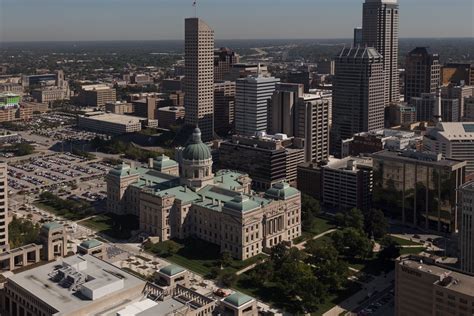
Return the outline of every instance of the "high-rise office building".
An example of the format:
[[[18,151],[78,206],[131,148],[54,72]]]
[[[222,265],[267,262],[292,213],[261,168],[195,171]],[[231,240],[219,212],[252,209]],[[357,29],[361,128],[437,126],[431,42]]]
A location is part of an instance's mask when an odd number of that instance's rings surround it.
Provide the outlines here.
[[[433,117],[434,109],[438,101],[437,100],[436,94],[432,93],[424,93],[417,97],[411,97],[411,105],[415,108],[416,112],[416,121],[420,122],[421,121],[431,121]]]
[[[248,136],[253,136],[257,132],[267,132],[267,127],[268,101],[272,96],[275,89],[275,85],[281,81],[279,79],[272,77],[264,77],[257,75],[239,79],[236,82],[235,124],[236,134]]]
[[[290,71],[287,75],[287,83],[303,84],[304,86],[304,92],[308,94],[311,87],[311,73],[307,70],[297,70],[295,71]]]
[[[187,18],[185,21],[185,83],[184,87],[185,95],[185,121],[187,125],[197,126],[201,129],[203,141],[209,141],[213,139],[214,121],[213,117],[214,109],[214,31],[202,20],[198,18]]]
[[[326,160],[329,156],[329,114],[330,100],[320,95],[303,93],[303,85],[299,84],[293,84],[284,83],[276,85],[276,89],[269,104],[268,127],[269,133],[282,133],[288,136],[305,139],[305,162],[318,162]]]
[[[7,165],[4,163],[0,163],[0,253],[9,250],[8,233],[8,194],[7,169]]]
[[[240,56],[235,52],[228,48],[223,47],[218,50],[214,51],[214,80],[224,80],[224,76],[230,73],[232,66],[240,62]]]
[[[333,87],[333,112],[332,110],[333,121],[331,133],[331,150],[333,154],[340,156],[341,152],[341,142],[345,139],[351,138],[356,133],[379,130],[384,128],[384,75],[383,71],[384,63],[382,55],[378,53],[375,48],[359,48],[343,49],[336,58],[336,71]]]
[[[460,253],[459,255],[460,265],[462,270],[469,273],[474,273],[474,182],[469,182],[462,186],[459,190],[461,194],[460,202],[461,204],[460,226],[459,233],[460,237],[459,242]]]
[[[305,162],[317,162],[326,161],[329,156],[329,116],[330,100],[327,99],[319,95],[309,94],[305,94],[304,96],[300,97],[296,106],[295,117],[295,132],[294,136],[296,137],[305,139]]]
[[[268,108],[268,131],[270,134],[279,133],[285,134],[291,137],[295,135],[295,111],[296,105],[300,97],[302,97],[304,92],[304,87],[302,84],[292,83],[277,83]]]
[[[459,104],[459,110],[458,114],[459,114],[458,120],[461,121],[464,116],[465,99],[474,95],[474,86],[450,84],[441,88],[441,94],[443,98],[450,99],[457,99]]]
[[[385,105],[394,102],[398,102],[400,94],[399,89],[398,55],[399,37],[399,6],[397,0],[366,0],[363,6],[363,43],[369,47],[374,47],[383,57],[385,85]]]
[[[443,65],[441,72],[442,84],[445,85],[452,83],[456,85],[474,85],[474,64],[456,63],[451,63]]]
[[[474,121],[474,96],[469,96],[471,97],[466,97],[463,99],[464,103],[464,114],[462,120],[463,121]]]
[[[435,93],[440,83],[440,70],[439,55],[433,53],[426,47],[417,47],[410,52],[406,57],[405,62],[405,102],[410,102],[412,97],[420,97],[422,93]]]
[[[219,135],[223,135],[234,129],[235,103],[235,82],[229,81],[219,81],[214,84],[215,89],[214,92],[214,124],[215,130]]]
[[[460,117],[460,114],[459,114],[461,110],[458,99],[443,99],[442,97],[441,102],[441,113],[442,121],[445,122],[458,122]]]
[[[360,27],[356,27],[355,29],[354,27],[353,41],[353,45],[354,47],[363,45],[363,29]]]

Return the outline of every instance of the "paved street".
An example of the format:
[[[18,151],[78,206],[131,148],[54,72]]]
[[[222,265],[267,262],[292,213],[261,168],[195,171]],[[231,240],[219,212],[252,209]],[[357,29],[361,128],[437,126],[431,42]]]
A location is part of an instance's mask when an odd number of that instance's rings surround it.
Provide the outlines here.
[[[361,290],[355,294],[334,307],[322,316],[338,316],[342,313],[346,311],[354,311],[366,300],[368,296],[376,292],[381,292],[389,288],[394,280],[394,271],[392,271],[387,274],[383,274],[374,278],[372,281],[367,284],[365,284]]]

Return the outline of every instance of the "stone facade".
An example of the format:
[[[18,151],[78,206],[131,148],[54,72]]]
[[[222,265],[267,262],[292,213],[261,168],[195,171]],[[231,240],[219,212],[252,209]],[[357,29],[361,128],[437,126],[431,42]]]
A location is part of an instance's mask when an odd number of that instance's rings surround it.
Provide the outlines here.
[[[180,239],[196,237],[220,246],[222,252],[228,252],[235,257],[243,260],[254,256],[284,241],[291,241],[301,235],[301,193],[284,182],[275,184],[263,194],[258,195],[251,190],[251,179],[245,174],[228,170],[222,170],[212,174],[212,159],[208,147],[200,141],[200,131],[196,129],[187,147],[181,152],[180,177],[159,172],[156,160],[152,168],[132,168],[124,164],[112,170],[107,177],[108,195],[108,211],[120,214],[138,214],[141,230],[164,241],[175,238]],[[173,160],[165,159],[169,165]]]

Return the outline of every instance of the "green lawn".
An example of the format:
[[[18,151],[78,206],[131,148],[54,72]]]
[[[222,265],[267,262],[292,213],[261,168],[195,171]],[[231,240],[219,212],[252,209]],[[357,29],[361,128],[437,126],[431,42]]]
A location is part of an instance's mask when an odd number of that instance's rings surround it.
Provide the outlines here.
[[[95,216],[86,220],[79,222],[79,224],[83,225],[91,229],[116,239],[127,239],[131,237],[131,231],[139,229],[138,217],[131,215],[127,215],[121,216],[110,213]]]
[[[336,227],[336,225],[331,220],[319,217],[316,217],[316,218],[311,228],[305,231],[306,232],[311,234],[314,236],[318,235]]]
[[[214,278],[212,271],[216,268],[220,268],[220,260],[221,256],[220,247],[214,244],[197,239],[190,239],[183,240],[171,240],[155,244],[149,244],[145,245],[145,249],[149,252],[163,257],[167,260],[206,277]],[[229,266],[224,269],[227,272],[235,272],[261,260],[267,256],[262,254],[244,261],[232,259]]]
[[[396,242],[401,246],[410,246],[421,245],[420,243],[412,241],[398,237],[392,236],[390,236],[391,239]]]
[[[400,249],[400,253],[401,255],[414,254],[419,254],[421,252],[426,250],[426,248],[424,247],[413,247],[411,248],[402,248]]]
[[[66,209],[58,209],[56,208],[41,202],[34,202],[33,204],[37,207],[54,215],[62,217],[68,220],[75,221],[80,220],[88,216],[89,216],[89,214],[81,213],[83,214],[76,213]]]

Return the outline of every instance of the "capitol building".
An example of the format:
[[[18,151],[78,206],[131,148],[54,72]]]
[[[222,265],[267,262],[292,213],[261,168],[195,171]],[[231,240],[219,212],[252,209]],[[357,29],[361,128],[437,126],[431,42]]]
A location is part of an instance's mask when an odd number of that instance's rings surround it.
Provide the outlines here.
[[[140,230],[162,241],[195,237],[220,246],[221,252],[229,252],[233,257],[244,260],[259,254],[284,241],[291,241],[301,235],[301,193],[286,183],[278,183],[264,193],[257,194],[251,190],[251,180],[248,175],[235,171],[221,170],[214,174],[212,169],[213,161],[209,147],[202,142],[200,129],[196,128],[186,147],[179,152],[179,163],[166,156],[162,156],[150,162],[148,167],[144,168],[123,164],[111,170],[107,176],[107,207],[110,212],[121,215],[132,214],[139,216]]]

